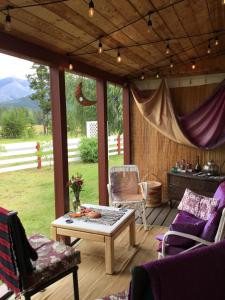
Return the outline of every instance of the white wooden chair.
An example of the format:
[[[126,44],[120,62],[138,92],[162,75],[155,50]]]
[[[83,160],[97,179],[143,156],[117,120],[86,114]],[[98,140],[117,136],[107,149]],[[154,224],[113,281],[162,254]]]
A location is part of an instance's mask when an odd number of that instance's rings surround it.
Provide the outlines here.
[[[168,256],[166,249],[166,246],[168,246],[167,240],[169,236],[175,236],[187,238],[191,240],[195,241],[195,245],[187,249],[182,250],[184,251],[179,252],[179,254],[184,253],[202,246],[207,246],[212,244],[223,240],[225,236],[225,207],[222,212],[217,231],[216,232],[215,236],[214,241],[210,242],[196,236],[180,232],[174,231],[170,231],[166,232],[162,240],[161,252],[159,252],[158,257],[158,258],[162,258]]]
[[[120,206],[132,208],[137,210],[142,220],[145,230],[147,230],[146,216],[145,207],[145,203],[146,197],[144,193],[144,187],[145,183],[140,181],[139,171],[137,165],[125,165],[121,166],[115,166],[110,168],[109,175],[109,180],[108,189],[110,204],[117,207]]]

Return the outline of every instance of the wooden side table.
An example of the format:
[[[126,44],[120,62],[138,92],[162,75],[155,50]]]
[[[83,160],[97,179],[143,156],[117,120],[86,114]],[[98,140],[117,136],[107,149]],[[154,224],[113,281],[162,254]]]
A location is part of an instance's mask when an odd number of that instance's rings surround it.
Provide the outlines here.
[[[168,195],[168,199],[170,203],[171,208],[172,206],[172,200],[181,201],[182,198],[185,190],[187,188],[201,195],[212,197],[214,194],[217,188],[221,182],[225,181],[225,176],[199,176],[191,174],[181,173],[175,173],[169,172],[167,173]]]

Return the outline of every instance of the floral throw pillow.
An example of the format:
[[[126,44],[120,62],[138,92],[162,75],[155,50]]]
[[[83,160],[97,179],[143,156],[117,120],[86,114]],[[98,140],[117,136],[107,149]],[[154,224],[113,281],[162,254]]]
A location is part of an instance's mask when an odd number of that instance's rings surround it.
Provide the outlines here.
[[[216,210],[218,203],[217,199],[204,196],[198,194],[188,189],[186,189],[182,199],[178,207],[178,210],[185,211],[203,220],[208,220],[213,212]]]

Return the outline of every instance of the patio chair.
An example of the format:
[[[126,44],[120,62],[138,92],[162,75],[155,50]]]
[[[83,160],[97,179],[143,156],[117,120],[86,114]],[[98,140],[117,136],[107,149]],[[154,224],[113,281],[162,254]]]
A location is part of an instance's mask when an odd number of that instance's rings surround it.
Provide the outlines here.
[[[71,247],[65,245],[61,243],[53,241],[42,235],[38,234],[34,235],[27,239],[24,229],[17,215],[17,212],[10,212],[0,207],[0,261],[1,267],[0,274],[0,278],[18,297],[21,293],[25,298],[25,300],[30,300],[31,296],[43,290],[58,280],[61,279],[71,273],[73,274],[74,294],[74,299],[79,300],[78,282],[77,275],[78,265],[80,262],[80,252]]]
[[[111,205],[116,207],[121,206],[126,207],[133,208],[137,210],[142,220],[145,230],[147,229],[145,206],[145,202],[146,198],[144,192],[144,182],[140,182],[140,179],[138,167],[135,165],[124,165],[122,166],[115,166],[110,168],[109,175],[109,181],[108,188],[109,198]]]
[[[212,199],[204,196],[199,195],[187,189],[186,190],[182,199],[178,207],[178,213],[171,225],[168,232],[163,235],[159,235],[155,238],[160,241],[158,250],[160,258],[170,255],[187,252],[202,246],[207,246],[220,241],[224,238],[225,232],[225,181],[219,185]]]

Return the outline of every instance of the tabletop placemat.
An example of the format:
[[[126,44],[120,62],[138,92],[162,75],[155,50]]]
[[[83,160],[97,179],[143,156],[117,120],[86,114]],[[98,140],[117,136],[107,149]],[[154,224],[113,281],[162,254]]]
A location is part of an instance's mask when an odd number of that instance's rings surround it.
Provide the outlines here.
[[[86,222],[95,223],[99,224],[112,226],[113,225],[119,220],[121,219],[126,212],[128,210],[123,208],[118,211],[107,210],[101,209],[96,209],[98,208],[92,210],[101,214],[101,218],[89,218],[89,217],[85,215],[80,217],[73,218],[71,219],[76,219],[77,221],[81,221]],[[64,216],[67,218],[72,218],[67,214]]]

